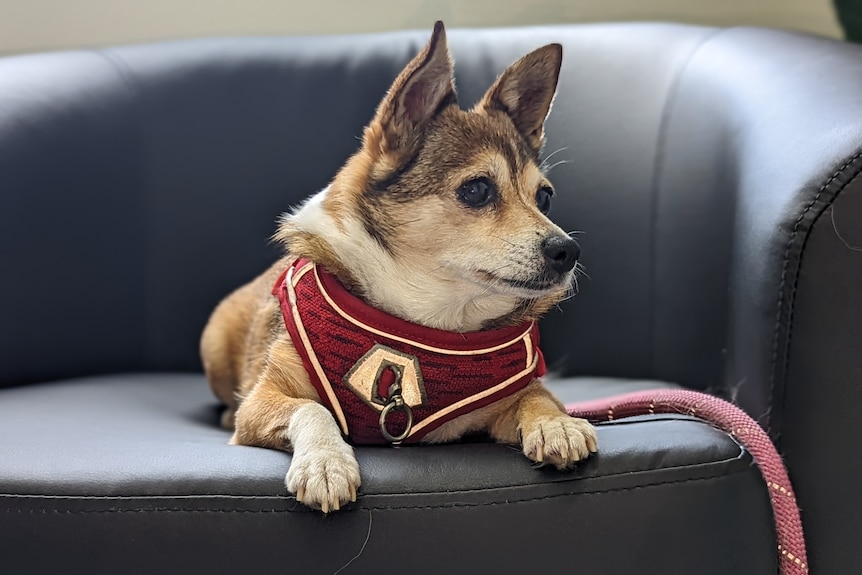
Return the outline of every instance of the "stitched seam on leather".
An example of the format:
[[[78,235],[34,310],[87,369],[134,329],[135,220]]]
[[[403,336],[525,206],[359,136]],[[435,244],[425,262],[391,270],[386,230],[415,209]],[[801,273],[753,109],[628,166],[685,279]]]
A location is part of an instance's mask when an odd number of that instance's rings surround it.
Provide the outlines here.
[[[650,201],[650,252],[649,283],[650,295],[648,307],[649,357],[649,368],[651,376],[655,376],[656,320],[655,300],[656,288],[657,235],[656,233],[658,217],[658,200],[660,184],[660,169],[664,162],[667,139],[667,129],[673,107],[675,106],[680,86],[691,62],[706,44],[720,35],[734,28],[724,29],[720,28],[712,31],[702,37],[686,57],[685,61],[678,67],[668,89],[666,98],[663,104],[656,139],[656,151],[654,157],[652,171]]]
[[[16,500],[30,500],[101,501],[161,500],[221,499],[251,501],[255,500],[268,501],[274,499],[289,497],[288,493],[276,493],[268,495],[197,494],[179,495],[123,495],[119,496],[99,495],[54,495],[32,494],[0,493],[0,499]],[[633,477],[650,474],[674,472],[682,470],[699,471],[718,465],[722,466],[742,460],[748,453],[741,444],[731,437],[741,451],[734,457],[714,461],[646,470],[625,471],[591,477],[574,477],[566,480],[550,482],[546,485],[561,486],[567,483],[602,480],[612,480],[622,477]],[[444,492],[451,495],[456,494],[471,495],[513,489],[521,489],[533,487],[537,484],[515,484],[489,487],[467,488]],[[426,496],[444,493],[436,491],[418,491],[407,493],[373,493],[368,495],[379,496],[403,495],[408,496]],[[688,479],[701,479],[728,475],[728,473],[717,473]],[[661,485],[661,481],[647,481],[642,486]]]
[[[787,332],[783,348],[782,376],[784,380],[781,385],[785,386],[790,356],[790,348],[793,332],[793,321],[795,314],[796,291],[797,292],[808,238],[816,225],[830,207],[834,204],[845,189],[859,178],[862,173],[862,162],[850,177],[836,191],[823,208],[813,219],[801,244],[798,263],[792,286],[787,321]],[[781,412],[784,413],[786,402],[786,393],[782,392],[781,397]],[[842,169],[862,157],[861,149]],[[770,403],[773,398],[770,392]],[[780,439],[780,429],[778,435]]]
[[[359,510],[394,510],[431,509],[489,507],[538,502],[566,497],[593,496],[619,492],[629,492],[651,488],[720,480],[751,470],[748,466],[721,475],[655,483],[646,485],[600,490],[592,490],[552,494],[524,499],[509,499],[505,501],[479,502],[474,503],[460,502],[443,503],[435,505],[398,505],[364,506],[360,504],[356,508],[342,510],[343,513]],[[188,509],[175,507],[167,508],[108,509],[92,510],[22,509],[5,509],[4,513],[31,514],[52,514],[61,515],[107,513],[168,513],[172,512],[187,513],[290,513],[294,512],[311,513],[309,509],[298,504],[295,508],[285,509],[262,509],[258,510],[238,509]],[[293,500],[285,497],[286,503]]]
[[[862,157],[862,150],[859,150],[834,172],[819,189],[817,193],[801,212],[796,221],[783,255],[782,269],[777,299],[770,369],[770,383],[768,395],[768,406],[764,428],[772,432],[776,445],[780,444],[781,429],[771,430],[776,387],[778,386],[778,373],[779,353],[783,353],[781,381],[782,393],[782,410],[784,402],[784,386],[786,382],[786,372],[789,362],[789,350],[796,293],[805,245],[817,219],[832,204],[843,189],[857,177],[862,169],[862,164],[855,169],[855,173],[835,191],[833,196],[809,225],[803,231],[802,224],[805,216],[811,211],[833,182],[843,175],[845,170]],[[797,243],[796,237],[801,233],[803,234],[799,243],[800,249],[796,268],[791,272],[790,267],[791,251]],[[787,333],[781,346],[781,322],[784,308],[787,308]],[[788,291],[788,277],[792,272],[793,278]]]
[[[267,500],[288,497],[284,492],[267,495],[198,494],[178,495],[138,495],[116,496],[92,495],[54,495],[32,494],[0,493],[0,499],[62,500],[73,501],[117,501],[140,500],[179,500],[200,499]],[[734,435],[726,435],[736,445],[739,451],[736,455],[711,461],[664,467],[655,469],[624,471],[590,477],[572,478],[568,480],[551,482],[550,485],[562,485],[569,482],[612,479],[646,474],[672,472],[682,470],[695,470],[730,464],[741,460],[749,453]],[[531,484],[514,484],[461,490],[447,492],[451,494],[472,494],[510,489],[519,489],[531,487]],[[433,495],[441,492],[423,491],[408,493],[378,493],[369,495],[378,496],[396,495],[419,496]],[[689,479],[716,478],[734,473],[734,472]],[[662,482],[650,482],[642,486],[660,485]],[[693,419],[691,421],[708,425],[705,421]],[[598,425],[609,425],[617,422],[603,422]]]
[[[720,471],[727,465],[742,460],[748,452],[733,437],[729,436],[739,447],[740,451],[736,456],[710,462],[661,468],[656,470],[626,471],[593,477],[584,477],[549,483],[549,485],[561,486],[567,483],[610,479],[655,473],[678,471],[683,469],[700,471],[699,475],[685,479],[666,481],[646,481],[640,487],[722,477],[752,467],[748,464],[742,469],[737,469],[727,472]],[[182,495],[135,495],[121,496],[71,495],[51,495],[0,493],[0,499],[89,501],[173,500],[210,499],[239,500],[253,500],[270,501],[274,499],[283,500],[289,496],[284,493],[275,493],[267,495],[198,494]],[[534,487],[535,484],[517,484],[492,487],[487,487],[449,491],[448,495],[469,495],[499,491]],[[379,493],[367,494],[373,496],[391,496],[395,495],[416,496],[425,496],[439,494],[433,490],[409,493]],[[706,472],[717,465],[722,467],[716,472],[710,473]]]
[[[119,496],[101,495],[54,495],[32,494],[0,493],[0,499],[64,500],[69,501],[118,501],[141,500],[181,500],[200,499],[269,500],[288,497],[287,493],[276,493],[268,495],[197,494],[179,495],[123,495]],[[748,452],[735,438],[730,437],[739,448],[739,453],[733,457],[713,461],[643,470],[624,471],[590,477],[575,477],[561,481],[553,481],[546,484],[559,486],[574,482],[605,480],[612,480],[622,477],[633,477],[658,473],[676,472],[682,470],[695,471],[716,466],[722,466],[742,460]],[[514,484],[489,487],[467,488],[445,492],[449,494],[463,494],[468,495],[512,489],[520,489],[532,487],[537,484]],[[425,496],[443,493],[436,491],[418,491],[407,493],[374,493],[369,495],[380,496],[394,495]],[[701,479],[711,477],[721,477],[727,473],[717,473],[689,479]],[[661,484],[661,481],[646,481],[643,486]]]

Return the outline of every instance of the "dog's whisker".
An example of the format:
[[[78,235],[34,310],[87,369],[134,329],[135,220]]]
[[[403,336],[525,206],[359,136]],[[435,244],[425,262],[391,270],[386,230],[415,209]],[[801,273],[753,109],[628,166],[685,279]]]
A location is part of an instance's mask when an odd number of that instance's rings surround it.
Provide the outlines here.
[[[423,221],[424,218],[418,218],[410,220],[399,222],[399,225],[407,225]]]
[[[575,272],[575,278],[576,280],[578,275],[579,275],[588,279],[591,280],[590,275],[586,271],[585,267],[579,262],[576,262],[574,270]]]
[[[568,160],[560,160],[549,166],[544,169],[544,173],[548,173],[554,169],[556,167],[562,164],[572,163]]]
[[[568,146],[564,146],[547,155],[542,161],[539,167],[540,169],[544,169],[547,165],[548,161],[555,155],[563,151],[568,150]]]
[[[485,273],[492,274],[492,275],[501,270],[506,268],[511,267],[516,264],[509,262],[490,270],[485,270]],[[498,279],[500,278],[496,278],[494,279]]]
[[[560,300],[557,304],[559,310],[559,304],[574,298],[578,293],[578,288],[577,281],[575,279],[573,283],[568,286],[565,294]]]
[[[492,288],[500,286],[501,284],[500,280],[496,279],[492,282],[489,283],[478,297],[474,299],[479,299],[483,297],[488,294]]]
[[[491,237],[506,243],[513,247],[519,248],[521,246],[519,246],[512,242],[501,237],[492,235]]]

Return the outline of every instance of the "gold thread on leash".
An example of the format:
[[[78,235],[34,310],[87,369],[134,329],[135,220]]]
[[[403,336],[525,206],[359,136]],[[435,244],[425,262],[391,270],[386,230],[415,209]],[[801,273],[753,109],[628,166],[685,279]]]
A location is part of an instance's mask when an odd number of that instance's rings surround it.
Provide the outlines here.
[[[785,549],[779,544],[778,548],[782,555],[793,561],[797,565],[807,572],[809,567],[797,557],[792,554]]]
[[[772,482],[767,482],[767,486],[771,487],[773,490],[778,491],[783,494],[792,497],[792,493],[784,487],[776,483]]]

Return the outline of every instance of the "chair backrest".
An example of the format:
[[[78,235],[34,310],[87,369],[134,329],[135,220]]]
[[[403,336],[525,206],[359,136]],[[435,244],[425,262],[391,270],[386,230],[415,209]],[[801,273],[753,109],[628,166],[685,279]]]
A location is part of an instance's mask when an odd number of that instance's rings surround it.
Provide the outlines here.
[[[212,39],[0,59],[0,385],[109,371],[199,370],[198,337],[210,311],[221,297],[262,270],[278,253],[268,241],[278,215],[322,187],[358,145],[357,138],[392,79],[425,42],[429,31],[343,37]],[[547,153],[564,162],[551,172],[559,194],[551,215],[565,230],[582,230],[583,261],[590,278],[580,280],[580,294],[543,321],[543,343],[551,368],[565,373],[670,378],[698,388],[718,384],[722,376],[728,309],[728,278],[734,221],[731,188],[737,184],[737,159],[726,151],[739,127],[719,106],[709,106],[710,118],[700,123],[692,110],[674,104],[695,55],[716,36],[713,29],[666,25],[591,25],[500,30],[456,30],[449,32],[462,107],[476,100],[504,67],[528,51],[551,41],[564,44],[564,63],[558,95],[548,125]]]

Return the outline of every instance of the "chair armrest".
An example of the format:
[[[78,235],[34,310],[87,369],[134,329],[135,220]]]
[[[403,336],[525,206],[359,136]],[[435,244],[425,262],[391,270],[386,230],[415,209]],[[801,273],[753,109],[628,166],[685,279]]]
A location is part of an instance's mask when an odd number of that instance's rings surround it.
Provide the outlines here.
[[[728,272],[726,356],[724,382],[735,400],[766,427],[786,458],[802,509],[814,572],[838,574],[853,564],[856,544],[850,533],[858,532],[862,499],[855,487],[862,470],[859,458],[847,456],[845,446],[857,440],[858,407],[862,402],[862,203],[862,47],[765,30],[733,29],[715,36],[700,49],[681,78],[666,128],[665,164],[680,166],[712,162],[715,178],[735,191],[732,205],[715,215],[731,222],[733,243],[723,264]],[[698,137],[720,143],[709,147],[691,143]],[[684,168],[668,179],[687,177]]]

